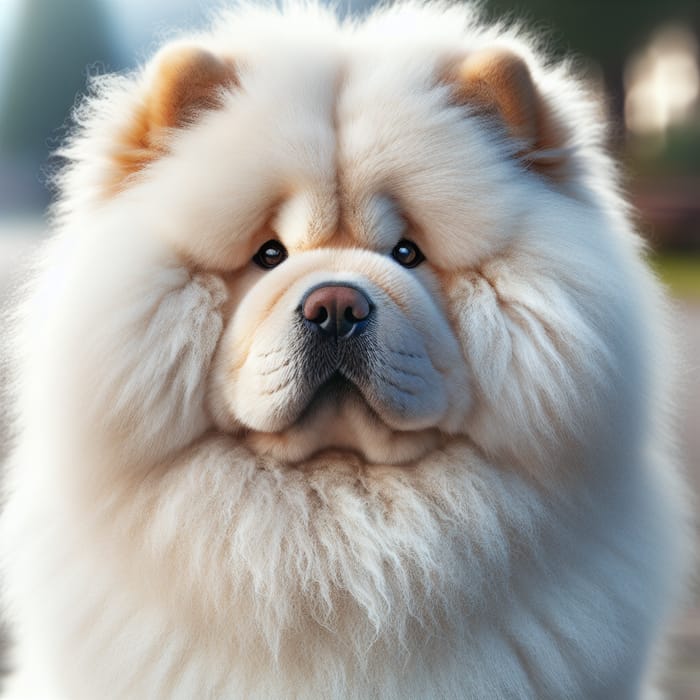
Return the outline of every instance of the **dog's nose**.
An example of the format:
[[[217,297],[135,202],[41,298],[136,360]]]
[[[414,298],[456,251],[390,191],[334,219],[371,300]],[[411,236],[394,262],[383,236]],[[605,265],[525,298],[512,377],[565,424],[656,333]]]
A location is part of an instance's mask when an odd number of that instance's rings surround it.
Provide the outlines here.
[[[367,296],[358,289],[350,286],[334,286],[330,285],[312,289],[305,297],[302,302],[302,314],[305,320],[311,324],[325,336],[343,339],[360,334],[365,330],[372,311],[372,306]]]

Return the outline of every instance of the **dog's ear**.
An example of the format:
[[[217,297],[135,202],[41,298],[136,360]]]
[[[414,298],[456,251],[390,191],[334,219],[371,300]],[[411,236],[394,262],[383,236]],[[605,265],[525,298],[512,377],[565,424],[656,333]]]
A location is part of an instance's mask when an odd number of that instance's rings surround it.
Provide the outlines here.
[[[566,159],[567,131],[558,123],[536,85],[525,60],[510,50],[503,48],[493,48],[478,51],[451,64],[446,74],[446,80],[452,87],[452,98],[455,103],[467,105],[474,111],[499,120],[518,145],[518,155],[532,167],[554,177],[560,176]]]
[[[190,45],[176,44],[167,47],[154,58],[145,75],[145,97],[118,142],[118,148],[114,154],[117,170],[115,189],[121,188],[126,179],[166,153],[174,131],[194,124],[202,113],[220,106],[222,89],[237,85],[237,75],[233,61],[221,58],[204,49]]]

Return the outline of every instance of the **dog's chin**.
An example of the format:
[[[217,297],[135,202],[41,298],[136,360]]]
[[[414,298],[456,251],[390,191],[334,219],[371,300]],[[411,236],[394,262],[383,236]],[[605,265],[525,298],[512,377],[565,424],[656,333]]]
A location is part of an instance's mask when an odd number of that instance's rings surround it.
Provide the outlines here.
[[[420,459],[439,446],[440,438],[438,429],[426,429],[414,431],[398,431],[390,428],[378,413],[372,410],[359,391],[349,382],[338,375],[334,376],[318,389],[299,417],[285,429],[275,432],[249,431],[245,438],[248,447],[257,454],[267,456],[279,461],[299,464],[324,452],[345,453],[350,460],[366,464],[383,464],[392,465],[409,464]]]

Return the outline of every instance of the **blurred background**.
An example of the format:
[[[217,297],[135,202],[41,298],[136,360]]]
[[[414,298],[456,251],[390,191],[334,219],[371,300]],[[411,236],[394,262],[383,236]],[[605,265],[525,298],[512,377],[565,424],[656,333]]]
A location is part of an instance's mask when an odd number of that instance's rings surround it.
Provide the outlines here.
[[[640,229],[651,245],[649,259],[678,301],[679,325],[686,354],[682,422],[685,463],[694,488],[700,485],[700,0],[485,0],[484,8],[490,18],[516,17],[547,37],[554,55],[573,55],[580,70],[605,100],[611,121],[609,146],[623,162],[626,189],[637,212]],[[39,240],[46,234],[43,214],[51,199],[46,177],[59,165],[48,156],[64,137],[71,107],[85,88],[89,75],[127,70],[144,61],[173,29],[203,26],[211,9],[222,3],[199,0],[0,0],[0,304],[11,305],[13,283]],[[700,596],[695,596],[698,605],[678,620],[666,681],[671,700],[700,700]],[[373,4],[371,0],[338,0],[339,6],[360,14]],[[0,459],[4,443],[0,419]]]

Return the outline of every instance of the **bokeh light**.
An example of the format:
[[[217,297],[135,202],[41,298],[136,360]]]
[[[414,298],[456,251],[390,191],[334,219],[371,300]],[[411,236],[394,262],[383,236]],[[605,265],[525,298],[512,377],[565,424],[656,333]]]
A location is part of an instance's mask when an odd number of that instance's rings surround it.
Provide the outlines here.
[[[631,56],[625,69],[624,82],[626,91],[625,104],[625,121],[627,128],[633,132],[643,134],[648,133],[665,134],[669,127],[687,122],[696,112],[700,85],[700,72],[698,66],[698,43],[693,33],[684,26],[672,25],[663,28],[656,32],[647,46],[640,52]]]

